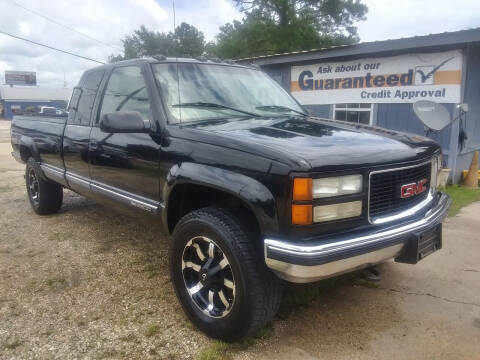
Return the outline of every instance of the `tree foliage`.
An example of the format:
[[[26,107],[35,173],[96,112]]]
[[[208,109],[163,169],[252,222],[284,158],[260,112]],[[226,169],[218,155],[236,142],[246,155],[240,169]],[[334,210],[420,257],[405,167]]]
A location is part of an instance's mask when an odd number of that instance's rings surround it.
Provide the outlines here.
[[[164,33],[149,30],[143,25],[131,35],[127,36],[122,40],[124,49],[124,55],[114,55],[110,56],[109,61],[111,62],[145,56],[151,56],[161,54],[167,56],[190,57],[196,57],[202,55],[205,50],[205,44],[204,34],[194,26],[183,22],[179,26],[175,28],[174,32]]]
[[[237,21],[222,26],[214,44],[209,44],[209,50],[219,57],[236,58],[317,48],[335,45],[355,43],[359,41],[355,23],[364,19],[368,9],[360,0],[235,0],[236,4],[246,16],[241,22]]]
[[[235,59],[261,55],[296,51],[355,43],[359,40],[355,23],[364,19],[368,9],[360,0],[234,0],[235,5],[246,15],[241,21],[234,21],[221,26],[219,32],[214,41],[206,43],[202,32],[194,26],[183,23],[172,32],[164,33],[149,30],[143,26],[132,34],[123,40],[124,54],[110,57],[110,61],[162,54],[167,56],[194,57],[201,55],[208,55],[223,58]]]

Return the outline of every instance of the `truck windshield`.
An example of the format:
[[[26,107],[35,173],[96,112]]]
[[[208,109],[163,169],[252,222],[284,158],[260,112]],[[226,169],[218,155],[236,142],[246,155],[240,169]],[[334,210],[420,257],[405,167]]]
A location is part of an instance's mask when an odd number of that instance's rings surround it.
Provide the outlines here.
[[[294,99],[266,74],[257,70],[246,68],[213,64],[179,63],[177,73],[177,62],[167,64],[154,64],[153,69],[160,88],[161,95],[168,111],[170,123],[183,123],[224,118],[262,117],[283,114],[300,114],[305,115],[304,110],[296,103]]]

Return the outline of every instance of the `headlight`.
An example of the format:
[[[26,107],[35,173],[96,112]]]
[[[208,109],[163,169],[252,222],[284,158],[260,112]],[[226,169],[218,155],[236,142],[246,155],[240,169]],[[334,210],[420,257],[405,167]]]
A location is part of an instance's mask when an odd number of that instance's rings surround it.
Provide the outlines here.
[[[362,201],[354,201],[352,202],[348,202],[335,204],[316,206],[314,207],[313,222],[322,222],[335,220],[347,218],[360,216],[362,213]]]
[[[362,175],[352,175],[337,177],[322,178],[318,179],[313,179],[313,198],[322,198],[342,195],[353,194],[358,193],[362,191]]]

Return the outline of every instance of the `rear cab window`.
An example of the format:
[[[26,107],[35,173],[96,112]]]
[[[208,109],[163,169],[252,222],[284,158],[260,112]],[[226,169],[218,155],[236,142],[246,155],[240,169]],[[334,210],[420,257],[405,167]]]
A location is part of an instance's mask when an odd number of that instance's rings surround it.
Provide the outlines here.
[[[105,72],[104,70],[95,70],[87,73],[83,76],[80,82],[80,86],[74,89],[69,106],[69,113],[67,123],[74,125],[89,126],[92,112],[96,95],[99,88]]]

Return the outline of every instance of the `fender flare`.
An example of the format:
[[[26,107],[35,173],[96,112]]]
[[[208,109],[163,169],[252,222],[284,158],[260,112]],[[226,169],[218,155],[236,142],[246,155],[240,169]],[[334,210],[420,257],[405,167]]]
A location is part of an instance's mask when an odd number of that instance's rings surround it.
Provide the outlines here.
[[[32,138],[24,135],[22,135],[19,142],[19,147],[25,147],[30,150],[30,152],[35,160],[35,161],[39,163],[41,159],[40,158],[40,154],[34,141]],[[26,158],[25,161],[27,160]]]
[[[183,164],[173,166],[170,170],[165,185],[162,190],[162,197],[165,202],[165,207],[162,213],[162,220],[166,230],[168,227],[168,211],[170,195],[176,186],[182,184],[194,184],[212,188],[227,193],[236,197],[244,203],[254,214],[259,224],[261,233],[263,234],[278,231],[278,217],[275,199],[273,195],[267,187],[255,179],[239,173],[216,167],[202,164],[192,163],[181,163]]]
[[[20,139],[19,144],[19,148],[24,147],[28,149],[32,155],[33,159],[35,160],[35,164],[34,165],[38,173],[43,180],[49,180],[40,165],[41,161],[40,154],[33,139],[30,137],[22,135]],[[25,163],[29,160],[28,159],[24,159]]]

